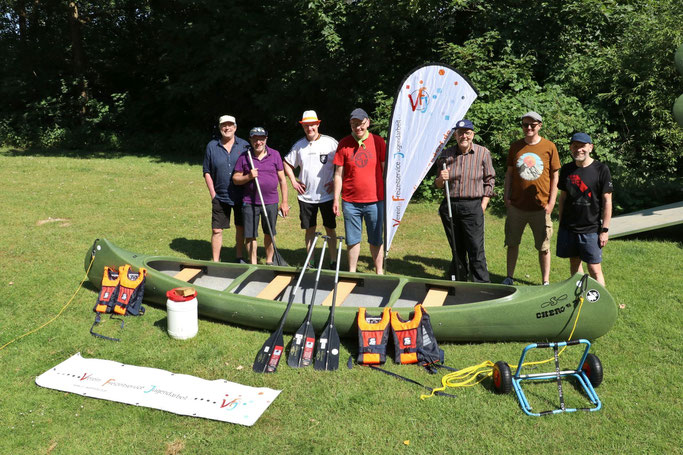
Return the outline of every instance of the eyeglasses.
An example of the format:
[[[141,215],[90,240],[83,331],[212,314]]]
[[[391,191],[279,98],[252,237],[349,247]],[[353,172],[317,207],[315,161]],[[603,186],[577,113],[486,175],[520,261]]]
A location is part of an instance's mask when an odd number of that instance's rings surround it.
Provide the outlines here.
[[[522,122],[521,125],[523,129],[530,128],[534,129],[541,123],[530,123]]]

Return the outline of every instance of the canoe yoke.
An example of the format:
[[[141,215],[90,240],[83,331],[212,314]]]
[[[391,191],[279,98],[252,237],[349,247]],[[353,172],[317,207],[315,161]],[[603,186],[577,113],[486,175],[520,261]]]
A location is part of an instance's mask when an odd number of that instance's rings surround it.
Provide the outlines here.
[[[207,266],[196,267],[198,266],[186,266],[180,265],[181,270],[172,277],[174,278],[183,281],[189,282],[203,273],[206,274],[207,272]]]

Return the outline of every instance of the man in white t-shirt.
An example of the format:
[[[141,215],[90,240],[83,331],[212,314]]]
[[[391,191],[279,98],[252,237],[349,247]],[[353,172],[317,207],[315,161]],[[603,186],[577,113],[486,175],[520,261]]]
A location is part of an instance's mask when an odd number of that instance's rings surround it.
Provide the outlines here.
[[[338,142],[332,137],[320,134],[318,130],[320,122],[315,111],[309,110],[303,113],[301,123],[305,136],[294,144],[284,159],[284,170],[297,194],[300,210],[301,228],[305,230],[306,249],[310,248],[314,238],[317,226],[317,212],[320,211],[326,233],[330,238],[330,247],[336,245],[336,219],[333,211],[334,193],[334,184],[333,180],[334,168],[333,161]],[[329,248],[330,254],[330,267],[335,268],[334,248]],[[294,174],[296,168],[300,168],[298,180]]]

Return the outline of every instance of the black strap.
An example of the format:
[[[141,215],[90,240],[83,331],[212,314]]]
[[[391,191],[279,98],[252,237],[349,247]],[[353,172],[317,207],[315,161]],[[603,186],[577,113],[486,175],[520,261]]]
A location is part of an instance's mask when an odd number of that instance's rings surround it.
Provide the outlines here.
[[[94,327],[100,322],[101,318],[101,313],[96,313],[96,317],[94,322],[92,326],[91,327],[90,332],[93,336],[112,341],[119,342],[120,340],[121,339],[109,337],[95,332],[93,331]],[[119,319],[121,320],[121,329],[123,329],[124,323],[123,319]],[[114,318],[112,313],[109,318],[119,320],[118,318]]]
[[[456,398],[456,395],[454,395],[439,391],[434,392],[434,389],[409,378],[405,377],[373,365],[367,365],[371,368],[382,372],[386,374],[416,385],[424,388],[431,392],[432,392],[436,395],[449,397]]]

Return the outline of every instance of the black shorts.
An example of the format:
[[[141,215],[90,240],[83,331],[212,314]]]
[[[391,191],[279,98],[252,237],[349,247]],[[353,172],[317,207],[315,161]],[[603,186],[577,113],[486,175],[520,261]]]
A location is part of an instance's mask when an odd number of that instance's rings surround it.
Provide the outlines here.
[[[234,212],[234,224],[237,226],[242,226],[244,225],[242,216],[241,203],[233,205],[223,202],[214,197],[212,201],[212,229],[226,229],[230,228],[230,218],[231,212]]]
[[[336,219],[333,210],[333,200],[317,204],[303,202],[299,200],[301,228],[306,229],[317,226],[317,212],[320,211],[323,222],[323,226],[329,229],[336,229]]]
[[[258,228],[259,218],[261,221],[261,227],[265,235],[270,232],[267,224],[266,217],[262,216],[263,210],[262,205],[242,204],[242,213],[244,224],[244,234],[245,238],[258,238]],[[278,204],[266,204],[267,215],[272,227],[272,236],[276,236],[276,230],[275,226],[277,217]]]

